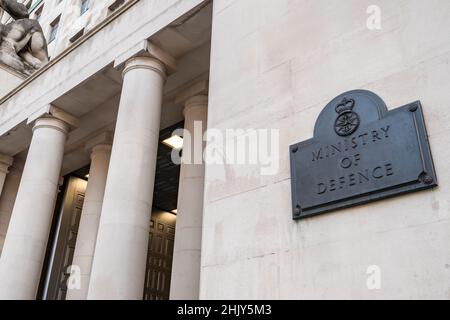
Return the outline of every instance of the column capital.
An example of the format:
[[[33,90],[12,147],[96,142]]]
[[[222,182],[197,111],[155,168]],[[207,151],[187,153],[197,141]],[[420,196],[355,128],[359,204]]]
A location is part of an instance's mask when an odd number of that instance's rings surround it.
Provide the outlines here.
[[[194,83],[179,93],[177,95],[175,99],[175,104],[180,105],[184,105],[183,113],[184,117],[190,109],[194,107],[207,107],[208,103],[208,90],[209,84],[208,80],[202,80]]]
[[[71,129],[78,127],[79,123],[79,119],[65,111],[51,104],[48,104],[43,107],[31,115],[27,120],[27,124],[32,124],[34,121],[36,128],[36,124],[39,119],[55,119],[60,121],[64,123],[67,128],[65,131],[67,131],[66,133]]]
[[[104,131],[91,139],[86,143],[85,148],[86,151],[91,153],[91,158],[93,154],[93,153],[100,152],[103,150],[103,152],[110,152],[112,147],[113,137],[113,133],[110,131]],[[109,145],[109,149],[108,151],[108,147]]]
[[[114,68],[120,68],[130,60],[136,57],[148,57],[153,58],[157,60],[165,66],[164,74],[171,74],[175,72],[177,67],[176,59],[166,52],[152,43],[151,41],[147,40],[142,40],[127,50],[116,58],[114,64]]]
[[[57,118],[50,116],[44,116],[39,118],[34,121],[33,132],[39,129],[44,128],[49,128],[57,130],[62,132],[66,135],[68,134],[69,130],[69,125],[65,122]]]
[[[126,73],[132,70],[137,69],[148,69],[156,72],[161,75],[161,77],[165,80],[167,76],[166,73],[166,69],[165,65],[161,61],[157,59],[152,57],[142,56],[138,56],[129,59],[125,64],[125,67],[122,74],[124,78]]]
[[[110,144],[99,144],[94,147],[91,152],[91,158],[92,158],[99,154],[110,154],[112,150],[112,145]]]
[[[144,56],[154,58],[164,64],[167,70],[167,73],[170,74],[174,73],[177,69],[177,63],[176,59],[166,52],[157,46],[152,43],[148,40],[141,40],[133,46],[117,57],[114,62],[114,68],[121,68],[126,62],[134,57],[140,57]]]
[[[176,95],[175,100],[175,104],[180,105],[186,105],[188,101],[192,98],[199,96],[206,97],[207,99],[209,84],[208,80],[202,80],[194,83],[189,86],[185,89],[181,91]]]
[[[186,116],[186,112],[187,113],[194,108],[207,108],[208,104],[208,96],[204,95],[198,95],[196,96],[190,97],[190,98],[186,100],[185,105],[183,112],[183,115]]]

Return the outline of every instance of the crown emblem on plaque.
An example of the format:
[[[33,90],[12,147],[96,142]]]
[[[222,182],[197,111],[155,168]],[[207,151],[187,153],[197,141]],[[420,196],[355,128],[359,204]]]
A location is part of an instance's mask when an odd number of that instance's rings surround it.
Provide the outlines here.
[[[360,122],[360,119],[357,113],[353,112],[353,109],[355,105],[355,100],[344,97],[342,101],[336,106],[335,110],[339,115],[335,122],[334,128],[336,133],[340,136],[348,136],[355,132],[359,126]]]
[[[338,104],[335,109],[338,114],[340,114],[346,112],[352,111],[355,105],[355,100],[351,99],[344,98],[341,103]]]

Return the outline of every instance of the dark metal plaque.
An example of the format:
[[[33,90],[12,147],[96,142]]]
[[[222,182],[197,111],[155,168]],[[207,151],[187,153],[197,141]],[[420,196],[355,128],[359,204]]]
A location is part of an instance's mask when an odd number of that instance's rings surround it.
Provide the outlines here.
[[[427,136],[421,103],[417,101],[389,111],[381,98],[372,92],[363,90],[356,90],[342,94],[330,102],[323,110],[316,121],[313,139],[290,146],[293,213],[293,219],[299,219],[396,195],[431,188],[437,186],[437,180]]]

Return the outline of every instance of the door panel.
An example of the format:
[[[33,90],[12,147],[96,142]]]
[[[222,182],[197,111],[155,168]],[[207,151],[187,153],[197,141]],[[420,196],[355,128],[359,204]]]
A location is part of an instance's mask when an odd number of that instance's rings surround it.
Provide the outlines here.
[[[149,246],[147,262],[147,267],[144,294],[144,300],[169,300],[171,274],[173,254],[175,231],[176,216],[170,213],[155,210],[152,213],[150,228]]]
[[[87,181],[76,177],[70,177],[67,189],[64,197],[62,209],[60,216],[59,228],[56,237],[56,245],[55,247],[48,288],[46,296],[46,300],[65,300],[67,289],[67,281],[70,275],[67,271],[73,260],[73,258],[84,199],[87,185]]]

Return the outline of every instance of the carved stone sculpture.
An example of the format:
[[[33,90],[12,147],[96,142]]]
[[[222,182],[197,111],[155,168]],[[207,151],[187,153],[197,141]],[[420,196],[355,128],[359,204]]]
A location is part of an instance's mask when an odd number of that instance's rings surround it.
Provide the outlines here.
[[[8,13],[15,21],[4,25],[0,23],[0,62],[5,64],[20,72],[30,75],[42,66],[49,61],[47,47],[47,43],[41,27],[38,21],[34,19],[29,19],[28,8],[15,0],[0,0],[0,7]]]

